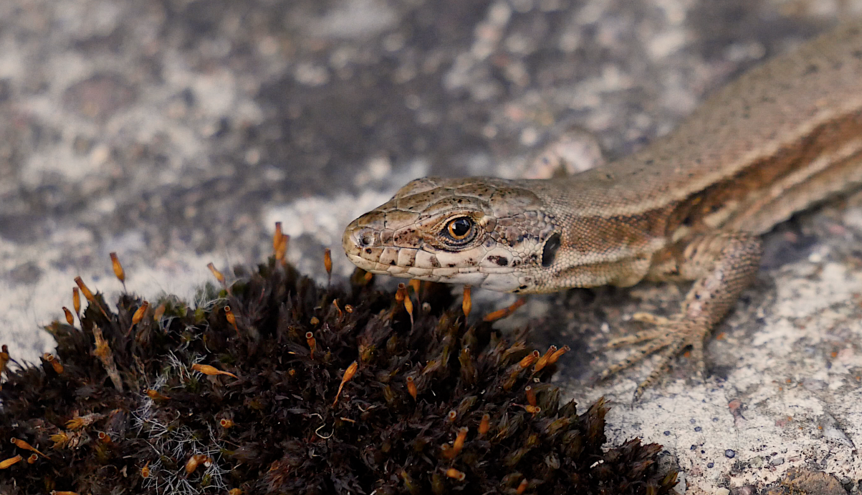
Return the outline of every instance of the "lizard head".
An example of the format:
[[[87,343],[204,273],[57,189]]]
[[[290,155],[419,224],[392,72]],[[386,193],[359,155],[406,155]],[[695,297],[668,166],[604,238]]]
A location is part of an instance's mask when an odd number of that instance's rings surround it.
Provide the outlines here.
[[[355,265],[369,272],[422,280],[473,285],[500,291],[529,292],[537,290],[538,281],[531,275],[538,267],[550,265],[560,244],[560,237],[553,218],[542,201],[535,193],[504,179],[478,177],[467,179],[426,178],[414,180],[402,188],[388,202],[356,219],[347,227],[343,236],[343,245],[346,255]]]

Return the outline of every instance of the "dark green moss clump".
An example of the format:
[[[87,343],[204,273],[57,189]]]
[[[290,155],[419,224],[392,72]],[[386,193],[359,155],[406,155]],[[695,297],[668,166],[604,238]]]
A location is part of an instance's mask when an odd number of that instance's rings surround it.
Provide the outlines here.
[[[547,494],[665,494],[675,483],[676,473],[658,473],[656,461],[660,445],[641,445],[637,439],[603,452],[605,407],[601,401],[578,416],[574,403],[559,405],[560,391],[548,382],[553,365],[537,371],[523,332],[503,338],[487,322],[469,326],[447,292],[429,285],[412,298],[413,316],[392,296],[355,282],[349,289],[321,287],[272,260],[249,274],[238,268],[230,292],[210,286],[199,294],[196,308],[169,296],[140,311],[143,299],[126,293],[112,306],[96,293],[76,326],[56,322],[48,328],[58,342],[56,358],[47,357],[39,365],[9,366],[0,393],[0,462],[20,455],[22,460],[0,471],[0,493],[47,493],[51,490],[98,494],[141,493],[183,493],[308,494],[540,493]]]

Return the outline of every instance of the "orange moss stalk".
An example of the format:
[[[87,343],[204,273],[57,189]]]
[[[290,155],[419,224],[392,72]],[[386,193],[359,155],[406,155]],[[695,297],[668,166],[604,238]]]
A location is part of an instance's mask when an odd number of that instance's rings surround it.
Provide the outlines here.
[[[489,323],[509,316],[526,303],[526,298],[522,297],[506,308],[495,311],[488,314],[483,317],[483,321]]]
[[[115,275],[118,280],[122,282],[124,292],[126,291],[125,280],[125,273],[116,253],[117,252],[112,252],[109,254],[112,262],[112,268]]]
[[[471,285],[464,285],[463,289],[463,293],[462,310],[465,318],[468,318],[472,308],[471,291]]]
[[[334,401],[332,407],[336,406],[340,397],[342,391],[345,384],[353,378],[358,368],[358,362],[354,361],[345,371],[342,380],[340,384]]]
[[[23,460],[23,457],[20,455],[16,455],[16,456],[0,461],[0,470],[6,469],[19,462]]]
[[[83,294],[86,300],[91,304],[97,307],[107,319],[108,317],[106,310],[102,308],[98,301],[83,281],[81,277],[77,275],[74,280]],[[80,302],[78,302],[76,306],[80,307]]]
[[[332,263],[331,248],[325,248],[324,255],[324,266],[328,276],[327,286],[331,285],[332,273]]]
[[[43,457],[48,457],[25,441],[20,439],[12,438],[10,440],[12,444],[16,445],[19,448],[33,452]]]
[[[233,378],[238,378],[232,373],[220,370],[210,365],[196,363],[191,366],[191,370],[197,371],[205,375],[211,376],[224,375],[229,376]]]

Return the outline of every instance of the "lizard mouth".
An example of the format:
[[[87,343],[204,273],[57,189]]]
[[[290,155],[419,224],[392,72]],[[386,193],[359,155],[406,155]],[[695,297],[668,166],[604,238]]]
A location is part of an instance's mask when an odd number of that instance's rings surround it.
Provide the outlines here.
[[[472,264],[456,263],[441,264],[437,255],[419,246],[398,246],[382,241],[383,236],[380,230],[352,224],[345,230],[342,241],[345,253],[349,260],[359,268],[372,273],[427,281],[479,285],[488,277],[479,267]]]
[[[388,245],[380,241],[380,233],[371,229],[362,228],[352,231],[348,229],[345,233],[343,239],[343,245],[345,253],[350,261],[363,270],[378,274],[384,274],[401,277],[433,281],[446,281],[444,277],[457,274],[460,270],[456,268],[445,269],[441,266],[434,254],[420,248],[414,247]]]
[[[379,231],[363,226],[356,228],[348,227],[343,236],[343,245],[346,256],[354,265],[368,272],[396,277],[443,283],[463,284],[503,291],[517,290],[519,284],[517,276],[513,276],[513,268],[502,263],[502,255],[491,255],[481,248],[457,253],[432,252],[426,248],[409,246],[398,246],[382,242],[383,234]],[[479,264],[478,259],[491,260]]]

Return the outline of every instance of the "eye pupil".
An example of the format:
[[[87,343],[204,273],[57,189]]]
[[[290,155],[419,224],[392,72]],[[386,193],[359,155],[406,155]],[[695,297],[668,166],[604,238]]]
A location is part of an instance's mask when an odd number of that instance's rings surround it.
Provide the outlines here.
[[[453,238],[458,239],[464,238],[470,231],[472,226],[472,223],[470,219],[462,217],[452,220],[449,224],[449,233]]]

